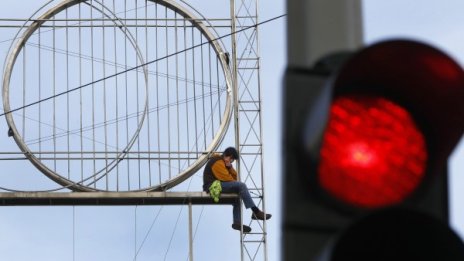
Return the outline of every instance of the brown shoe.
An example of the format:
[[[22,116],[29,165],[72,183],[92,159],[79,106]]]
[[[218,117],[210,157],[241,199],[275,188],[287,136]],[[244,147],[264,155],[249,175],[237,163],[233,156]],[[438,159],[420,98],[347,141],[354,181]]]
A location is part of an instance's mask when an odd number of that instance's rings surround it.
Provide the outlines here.
[[[234,223],[233,225],[232,223],[232,228],[236,230],[240,230],[239,231],[241,230],[241,225],[238,223]],[[243,233],[247,233],[251,232],[251,227],[244,225],[243,226]]]
[[[252,213],[252,217],[251,218],[255,220],[268,220],[273,216],[270,214],[265,214],[264,212],[260,211],[259,211],[255,213]]]

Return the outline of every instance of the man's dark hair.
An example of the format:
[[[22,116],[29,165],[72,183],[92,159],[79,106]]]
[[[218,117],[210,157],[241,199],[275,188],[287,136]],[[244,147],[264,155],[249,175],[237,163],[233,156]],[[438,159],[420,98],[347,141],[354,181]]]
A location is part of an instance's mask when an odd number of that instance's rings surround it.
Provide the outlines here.
[[[237,160],[239,157],[237,150],[233,147],[229,147],[224,150],[223,155],[225,157],[230,156],[234,159]]]

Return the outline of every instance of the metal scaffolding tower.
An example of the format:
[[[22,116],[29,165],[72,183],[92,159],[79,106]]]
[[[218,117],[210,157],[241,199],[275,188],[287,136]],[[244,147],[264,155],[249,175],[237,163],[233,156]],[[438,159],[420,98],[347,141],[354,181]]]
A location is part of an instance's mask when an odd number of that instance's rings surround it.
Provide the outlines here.
[[[189,259],[193,260],[192,227],[192,204],[212,204],[207,193],[171,190],[198,173],[211,155],[227,142],[234,143],[241,153],[237,166],[241,181],[246,183],[255,202],[262,210],[266,212],[263,160],[263,146],[260,73],[258,0],[222,0],[230,3],[216,8],[222,9],[217,18],[215,11],[199,10],[185,0],[49,0],[27,19],[0,18],[0,28],[18,31],[12,39],[10,48],[6,53],[3,76],[3,113],[10,138],[18,147],[0,152],[0,159],[4,161],[28,160],[36,170],[56,183],[51,189],[13,189],[0,184],[0,205],[189,205],[190,253]],[[249,224],[254,233],[240,234],[241,260],[267,260],[266,221],[251,220]],[[236,195],[225,195],[222,204],[229,204],[236,199]]]
[[[233,39],[233,57],[235,62],[233,66],[236,92],[234,99],[236,146],[240,148],[241,159],[239,169],[242,181],[246,183],[251,192],[255,197],[255,201],[259,202],[260,207],[265,211],[265,191],[263,163],[263,151],[260,76],[259,32],[257,24],[259,23],[258,14],[258,0],[231,0],[232,23]],[[266,221],[263,222],[253,221],[252,227],[254,232],[250,234],[243,234],[241,237],[242,251],[242,260],[267,260]],[[252,29],[244,30],[251,27]]]

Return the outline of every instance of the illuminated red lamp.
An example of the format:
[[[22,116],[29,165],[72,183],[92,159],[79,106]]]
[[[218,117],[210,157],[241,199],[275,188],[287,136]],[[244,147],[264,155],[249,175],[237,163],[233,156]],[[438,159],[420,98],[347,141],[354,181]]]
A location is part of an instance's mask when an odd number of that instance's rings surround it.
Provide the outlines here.
[[[421,186],[434,179],[435,176],[443,176],[448,157],[461,137],[464,129],[464,74],[461,66],[442,52],[430,46],[416,42],[404,40],[395,40],[376,44],[366,48],[355,54],[344,63],[330,81],[331,95],[330,110],[318,149],[307,145],[306,151],[307,155],[320,152],[315,157],[316,179],[314,191],[329,195],[351,206],[362,208],[379,208],[401,204],[418,191],[422,190],[428,193],[430,186]],[[312,119],[311,123],[317,125],[317,121]]]
[[[464,95],[464,75],[462,67],[446,54],[439,50],[427,45],[417,42],[405,40],[395,40],[376,44],[364,49],[353,56],[340,70],[336,78],[333,88],[333,98],[353,94],[375,95],[389,99],[410,112],[414,120],[426,139],[429,153],[434,153],[428,157],[440,165],[447,160],[449,155],[461,137],[464,126],[464,103],[461,99]]]
[[[417,189],[425,175],[427,156],[425,139],[407,110],[392,102],[381,97],[357,96],[343,96],[336,99],[331,105],[329,119],[324,135],[320,154],[319,171],[319,178],[320,186],[336,198],[344,202],[358,207],[369,208],[383,207],[400,203]]]

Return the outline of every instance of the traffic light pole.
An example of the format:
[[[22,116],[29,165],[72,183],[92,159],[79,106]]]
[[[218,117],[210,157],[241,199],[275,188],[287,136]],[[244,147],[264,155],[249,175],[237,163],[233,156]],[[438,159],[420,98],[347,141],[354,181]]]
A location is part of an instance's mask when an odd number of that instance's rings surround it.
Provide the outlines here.
[[[283,93],[283,169],[282,173],[283,193],[283,260],[343,261],[360,260],[464,260],[464,244],[460,238],[448,225],[447,173],[446,168],[449,156],[464,133],[464,105],[464,70],[457,62],[440,50],[425,43],[403,39],[387,40],[362,48],[361,5],[359,1],[313,1],[300,3],[288,2],[288,60]]]
[[[363,45],[363,36],[362,15],[361,0],[343,0],[325,1],[315,0],[297,1],[287,0],[288,23],[287,24],[287,45],[288,67],[311,67],[316,60],[329,53],[336,51],[344,51],[357,49]]]
[[[299,79],[288,74],[293,69],[305,69],[312,68],[315,62],[330,53],[357,49],[361,47],[363,38],[362,27],[361,0],[347,0],[325,1],[316,0],[298,1],[287,0],[288,19],[287,28],[287,52],[288,60],[286,82],[286,89],[287,100],[293,101],[291,106],[285,109],[287,130],[300,129],[295,126],[288,126],[300,121],[293,116],[299,116],[304,108],[298,108],[294,105],[306,103],[295,101],[299,99],[317,100],[319,95],[324,95],[325,90],[312,88],[300,88],[307,85],[298,83]],[[322,227],[318,225],[319,216],[331,216],[315,206],[311,207],[312,212],[300,205],[307,203],[299,199],[305,196],[299,194],[298,189],[292,190],[299,182],[295,175],[298,171],[296,166],[299,161],[289,155],[284,155],[283,171],[284,195],[284,209],[283,218],[284,222],[283,245],[283,260],[311,260],[320,255],[319,251],[330,238],[333,227]],[[309,84],[313,86],[323,86],[324,76],[315,75],[312,79],[322,84]],[[293,147],[292,141],[286,140],[283,146],[288,148]],[[286,133],[285,137],[294,137],[298,133]],[[333,220],[332,224],[342,224],[344,220]],[[308,233],[302,230],[311,229],[312,233]],[[301,251],[302,247],[307,251]]]

